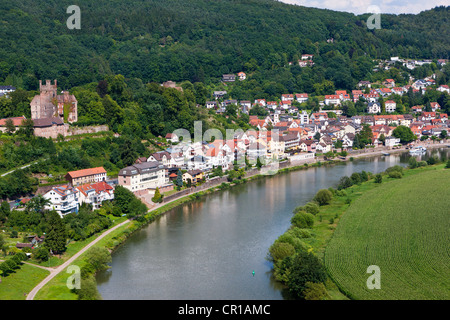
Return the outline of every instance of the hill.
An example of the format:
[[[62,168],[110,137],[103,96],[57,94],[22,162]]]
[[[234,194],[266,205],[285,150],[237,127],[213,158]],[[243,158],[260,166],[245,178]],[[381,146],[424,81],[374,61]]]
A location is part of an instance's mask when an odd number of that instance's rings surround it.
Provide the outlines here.
[[[12,0],[1,5],[0,12],[0,23],[2,31],[0,35],[0,84],[12,84],[28,90],[37,89],[38,79],[57,79],[62,88],[69,88],[100,80],[106,75],[121,74],[128,78],[138,78],[145,82],[181,81],[206,82],[219,78],[224,73],[244,71],[250,73],[283,67],[299,58],[302,53],[314,54],[319,76],[334,81],[337,87],[349,87],[369,74],[372,68],[372,58],[387,58],[397,55],[410,58],[449,58],[450,38],[448,29],[449,7],[440,7],[414,15],[382,15],[380,30],[369,30],[366,26],[367,15],[356,16],[349,13],[290,5],[270,0],[145,0],[81,0],[77,3],[81,11],[81,30],[69,30],[66,26],[66,21],[70,15],[66,13],[67,6],[74,4],[68,0],[33,1],[29,0]],[[334,43],[326,43],[329,38],[335,39]]]
[[[332,238],[326,248],[324,261],[330,275],[344,293],[355,299],[411,300],[446,299],[450,297],[448,273],[449,269],[448,232],[449,227],[448,210],[450,204],[448,196],[448,182],[450,170],[442,169],[427,169],[422,172],[387,183],[365,193],[361,197],[354,201],[342,217]],[[372,265],[380,267],[380,280],[381,288],[369,290],[365,284],[370,275],[366,270]]]

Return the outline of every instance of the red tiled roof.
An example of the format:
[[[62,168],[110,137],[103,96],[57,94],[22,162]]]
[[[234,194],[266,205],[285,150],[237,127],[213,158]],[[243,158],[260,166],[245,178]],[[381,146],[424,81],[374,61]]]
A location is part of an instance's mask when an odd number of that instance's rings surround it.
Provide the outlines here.
[[[14,117],[2,119],[0,119],[0,126],[4,126],[6,125],[6,121],[9,119],[13,121],[14,126],[20,126],[23,120],[27,120],[26,119],[23,115],[22,117]]]
[[[84,169],[81,170],[68,172],[67,174],[73,179],[73,178],[77,178],[85,176],[88,176],[96,174],[107,173],[107,171],[102,167],[98,167],[94,168]]]

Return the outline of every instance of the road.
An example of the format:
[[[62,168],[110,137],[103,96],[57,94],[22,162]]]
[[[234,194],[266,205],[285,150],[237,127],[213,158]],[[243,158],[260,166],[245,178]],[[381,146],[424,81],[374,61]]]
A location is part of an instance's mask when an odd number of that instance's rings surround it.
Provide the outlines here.
[[[26,300],[33,300],[38,291],[57,275],[64,270],[70,265],[81,255],[106,236],[118,228],[130,222],[130,220],[127,220],[109,229],[103,233],[97,238],[91,242],[73,256],[63,264],[55,268],[45,268],[50,271],[50,275],[49,275],[28,293]]]
[[[19,169],[24,169],[34,164],[37,164],[38,162],[48,160],[46,159],[42,160],[36,161],[35,162],[25,165],[19,168],[16,168],[10,171],[0,175],[2,177],[3,177]]]

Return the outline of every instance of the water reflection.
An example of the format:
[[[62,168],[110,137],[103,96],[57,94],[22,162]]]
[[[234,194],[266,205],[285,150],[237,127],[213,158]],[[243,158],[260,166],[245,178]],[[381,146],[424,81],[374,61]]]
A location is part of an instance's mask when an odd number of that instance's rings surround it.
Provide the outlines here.
[[[289,294],[280,283],[274,281],[271,272],[271,264],[266,258],[268,249],[275,239],[289,228],[293,208],[308,203],[319,189],[337,185],[342,176],[363,171],[377,173],[397,164],[406,166],[410,157],[408,153],[393,155],[356,160],[332,166],[325,166],[282,174],[255,181],[211,194],[173,209],[142,230],[135,233],[113,253],[112,269],[98,274],[97,279],[99,292],[104,299],[259,299],[267,300],[290,299]],[[449,149],[445,149],[440,153],[429,151],[419,159],[424,160],[431,155],[444,153],[448,155]]]

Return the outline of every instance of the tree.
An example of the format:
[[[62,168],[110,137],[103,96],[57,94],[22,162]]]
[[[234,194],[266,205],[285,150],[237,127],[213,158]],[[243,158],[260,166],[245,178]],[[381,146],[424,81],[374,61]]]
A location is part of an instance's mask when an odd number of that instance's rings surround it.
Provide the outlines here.
[[[323,300],[329,297],[329,296],[325,287],[323,283],[306,282],[305,287],[306,287],[304,291],[303,290],[303,295],[305,300]]]
[[[295,248],[290,244],[285,242],[276,241],[269,249],[269,254],[272,261],[275,262],[283,259],[288,256],[292,256],[295,252]]]
[[[158,186],[155,191],[155,193],[153,197],[152,196],[152,200],[154,203],[158,203],[162,202],[162,196],[160,192]]]
[[[394,129],[392,135],[395,137],[400,139],[400,142],[404,144],[407,143],[411,142],[417,139],[417,138],[414,134],[409,127],[401,125]]]
[[[306,284],[309,282],[318,283],[322,283],[326,281],[327,277],[325,270],[319,259],[312,253],[305,252],[301,251],[293,258],[291,263],[290,272],[287,277],[288,278],[287,283],[290,292],[297,298],[304,299],[305,297],[305,291],[308,287]]]
[[[358,184],[358,185],[361,184],[362,181],[361,176],[359,173],[355,172],[350,176],[350,180],[351,179],[353,185]]]
[[[50,227],[49,231],[46,235],[45,242],[45,246],[49,248],[53,253],[63,253],[66,249],[66,244],[67,238],[66,227],[58,213],[53,210],[48,213],[48,223]]]
[[[312,213],[310,214],[316,215],[320,210],[319,205],[315,202],[308,202],[305,206],[297,208],[296,208],[294,212],[302,211],[306,211],[308,213]]]
[[[342,140],[336,140],[336,142],[334,144],[334,148],[337,149],[341,149],[342,152],[343,144]]]
[[[50,205],[51,203],[51,201],[50,200],[45,198],[41,195],[37,195],[31,199],[26,203],[26,207],[28,212],[37,212],[42,213],[44,209],[44,207]]]
[[[260,157],[257,157],[256,166],[258,169],[262,169],[261,168],[263,165],[261,161]]]
[[[321,135],[320,132],[316,132],[314,136],[314,139],[319,140],[320,140]]]
[[[408,160],[408,164],[409,168],[413,169],[416,168],[417,168],[418,164],[416,159],[414,158],[416,157],[412,157]]]
[[[352,186],[353,184],[351,179],[347,176],[344,176],[340,178],[339,183],[337,189],[340,190],[348,188]]]
[[[300,211],[295,214],[291,219],[291,224],[299,228],[311,228],[314,224],[314,216],[310,213],[308,213],[304,211]]]
[[[329,204],[333,196],[331,192],[327,189],[320,189],[316,194],[314,198],[314,202],[315,201],[321,206]]]
[[[5,122],[6,132],[9,134],[13,134],[16,130],[16,128],[14,124],[12,119],[7,119]]]
[[[49,249],[45,247],[41,247],[37,249],[33,252],[33,258],[37,260],[44,261],[48,261],[49,257]]]
[[[175,181],[175,185],[180,188],[183,186],[182,174],[181,170],[178,170],[177,173],[177,177]]]
[[[6,201],[2,201],[0,205],[0,223],[4,223],[9,215],[10,213],[10,206],[8,202]],[[1,251],[1,246],[0,249]]]
[[[440,134],[441,139],[446,139],[448,135],[447,130],[442,130]]]
[[[108,249],[104,247],[100,248],[98,247],[94,247],[90,249],[87,251],[85,260],[89,265],[88,269],[89,269],[94,273],[98,271],[102,271],[107,269],[108,267],[107,263],[109,263],[112,261],[111,254],[108,250]]]
[[[375,183],[382,183],[382,176],[379,172],[375,177]]]

